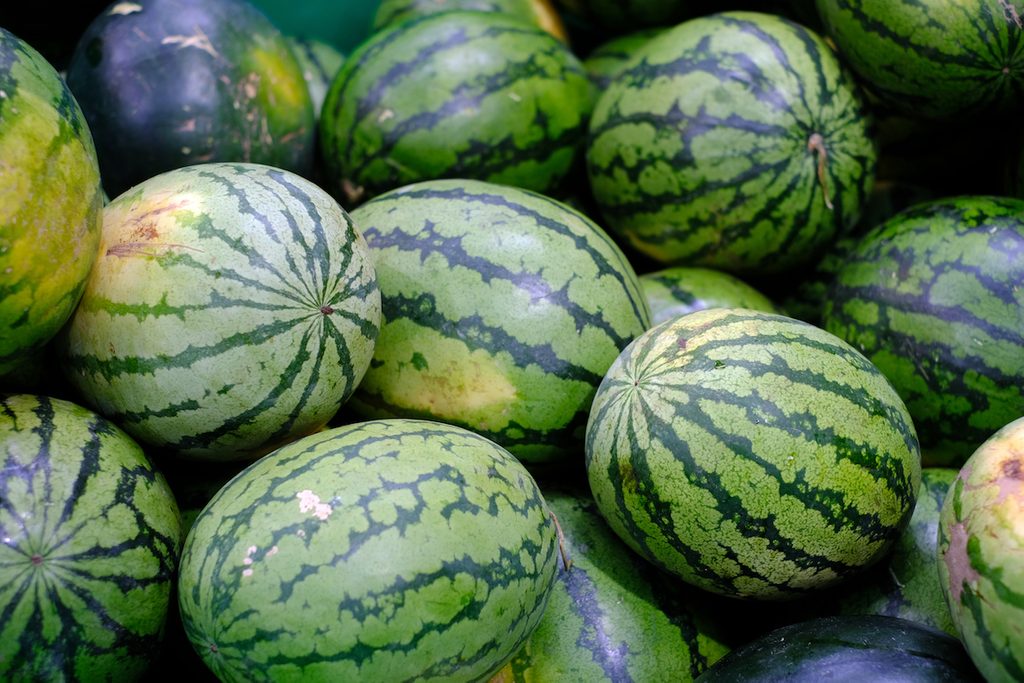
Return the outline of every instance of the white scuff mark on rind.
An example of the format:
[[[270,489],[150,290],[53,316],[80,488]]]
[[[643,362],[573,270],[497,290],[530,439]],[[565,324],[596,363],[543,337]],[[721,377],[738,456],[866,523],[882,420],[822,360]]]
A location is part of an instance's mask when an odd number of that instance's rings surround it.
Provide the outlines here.
[[[522,101],[522,97],[521,96],[514,92],[509,92],[508,95],[509,99],[510,99],[518,103]]]
[[[309,489],[298,492],[296,496],[299,500],[300,512],[305,513],[311,513],[322,521],[326,521],[331,514],[333,510],[330,505],[321,502],[320,498]]]
[[[390,119],[395,117],[395,112],[390,109],[385,109],[380,112],[377,118],[377,123],[382,123]]]
[[[182,35],[171,35],[164,37],[161,41],[161,45],[178,45],[179,49],[189,47],[193,47],[204,51],[216,58],[220,56],[213,46],[209,39],[202,31],[197,28],[195,35],[188,36]]]
[[[1021,17],[1016,8],[1009,0],[999,0],[999,3],[1003,10],[1006,18],[1014,23],[1018,29],[1024,28],[1024,22]]]
[[[113,15],[128,15],[134,13],[143,11],[143,6],[136,3],[126,2],[122,2],[114,5],[110,10],[108,14]]]
[[[253,572],[252,568],[248,568],[242,571],[243,578],[244,577],[248,577],[252,576]]]

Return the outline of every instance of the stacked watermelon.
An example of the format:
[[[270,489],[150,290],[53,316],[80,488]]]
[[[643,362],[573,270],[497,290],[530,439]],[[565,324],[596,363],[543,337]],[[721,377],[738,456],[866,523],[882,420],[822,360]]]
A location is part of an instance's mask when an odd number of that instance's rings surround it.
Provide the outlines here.
[[[1024,1],[700,0],[381,0],[350,15],[366,23],[360,45],[335,43],[325,21],[288,36],[248,0],[140,0],[101,7],[73,44],[43,52],[0,26],[0,552],[0,678],[141,680],[171,666],[219,680],[732,680],[765,677],[892,679],[911,673],[964,680],[1023,680],[1024,393],[1024,202],[1013,113],[1024,103]],[[345,10],[346,4],[304,3],[294,20]]]

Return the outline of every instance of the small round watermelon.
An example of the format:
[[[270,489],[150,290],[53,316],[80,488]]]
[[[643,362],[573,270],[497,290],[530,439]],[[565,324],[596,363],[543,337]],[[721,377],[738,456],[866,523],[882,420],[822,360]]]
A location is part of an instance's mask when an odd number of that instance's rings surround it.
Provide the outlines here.
[[[590,121],[586,163],[593,194],[610,229],[624,238],[636,250],[664,264],[706,266],[737,273],[778,273],[810,261],[838,235],[856,223],[874,179],[876,156],[864,99],[830,47],[812,31],[778,16],[751,12],[727,12],[686,21],[656,37],[639,48],[598,99]]]
[[[60,352],[67,377],[91,405],[142,442],[187,457],[220,460],[251,459],[324,426],[351,394],[369,365],[380,323],[380,295],[368,246],[347,213],[321,188],[289,171],[256,164],[209,163],[170,171],[141,183],[105,206],[102,242],[81,303],[61,338]]]
[[[774,304],[764,295],[738,278],[713,269],[686,267],[674,267],[640,275],[640,281],[647,302],[650,308],[652,324],[658,324],[671,318],[710,308],[743,308],[774,313],[779,312]]]
[[[962,467],[943,504],[939,527],[938,560],[941,584],[958,632],[972,659],[988,681],[1024,681],[1024,418],[1018,418],[1001,429],[980,445]]]
[[[74,97],[52,66],[34,48],[0,27],[0,376],[18,368],[26,355],[38,351],[65,323],[81,296],[87,276],[95,260],[101,226],[102,193],[98,163],[90,130]]]
[[[160,652],[182,539],[181,523],[176,501],[161,474],[155,471],[139,446],[112,423],[73,403],[32,395],[11,395],[0,398],[0,589],[0,679],[7,681],[140,681]]]
[[[186,540],[180,568],[179,591],[182,618],[188,636],[211,670],[224,681],[480,681],[495,673],[519,649],[539,623],[553,585],[559,554],[555,523],[535,481],[511,454],[483,437],[454,426],[419,420],[387,420],[358,423],[305,437],[262,458],[232,479],[200,513]]]
[[[82,106],[96,142],[104,186],[111,197],[158,173],[194,164],[221,161],[263,163],[305,175],[312,173],[315,123],[310,96],[299,65],[283,34],[247,0],[137,0],[113,3],[94,20],[81,37],[68,67],[67,82]]]
[[[884,558],[909,521],[920,487],[920,455],[914,427],[905,407],[888,381],[866,358],[844,342],[819,328],[784,316],[743,309],[709,309],[669,320],[648,330],[623,351],[606,374],[593,403],[586,432],[586,471],[598,508],[618,535],[641,556],[701,588],[732,597],[767,599],[795,598],[837,584]]]
[[[568,173],[582,149],[593,98],[592,87],[581,64],[567,46],[543,30],[512,16],[496,12],[452,11],[415,18],[380,31],[349,56],[328,93],[320,121],[321,148],[332,193],[353,203],[407,184],[442,178],[465,178],[517,186],[543,192],[553,190]]]

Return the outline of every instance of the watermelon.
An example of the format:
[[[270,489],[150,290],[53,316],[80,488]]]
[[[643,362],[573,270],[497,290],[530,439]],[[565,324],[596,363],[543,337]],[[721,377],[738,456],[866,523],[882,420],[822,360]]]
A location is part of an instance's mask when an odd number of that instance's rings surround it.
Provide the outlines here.
[[[1024,418],[1018,418],[1005,426],[980,445],[962,467],[942,507],[939,526],[938,559],[941,584],[958,632],[974,662],[988,681],[1024,681]]]
[[[591,80],[601,93],[605,90],[633,56],[636,51],[656,36],[664,32],[665,28],[657,27],[637,31],[611,39],[599,45],[588,53],[582,64]]]
[[[462,10],[493,12],[498,12],[517,17],[546,31],[563,42],[567,40],[566,31],[559,14],[549,0],[381,0],[373,20],[373,29],[377,31],[413,18],[447,11]]]
[[[101,249],[81,303],[61,339],[61,356],[69,380],[96,409],[144,443],[188,457],[222,460],[252,459],[326,424],[359,383],[371,359],[379,325],[380,297],[369,249],[347,213],[323,190],[291,172],[255,164],[209,163],[173,170],[150,179],[118,197],[105,208]]]
[[[305,437],[262,458],[229,482],[200,514],[186,540],[180,565],[179,600],[186,633],[209,667],[223,681],[319,680],[412,681],[476,681],[493,674],[519,649],[539,622],[553,585],[559,555],[555,523],[534,480],[514,457],[491,441],[458,427],[420,420],[385,420],[358,423]]]
[[[312,103],[300,67],[283,34],[246,0],[139,0],[112,4],[89,25],[78,43],[68,68],[67,83],[78,99],[95,139],[105,188],[112,197],[160,172],[198,163],[223,161],[264,163],[306,175],[312,172],[315,125]]]
[[[599,509],[616,533],[643,557],[701,588],[732,597],[771,599],[794,598],[850,578],[886,555],[909,521],[920,486],[920,453],[913,425],[902,401],[882,374],[858,352],[826,331],[784,316],[742,309],[709,309],[669,320],[648,330],[625,349],[607,372],[594,400],[586,432],[586,471]]]
[[[772,313],[778,312],[773,303],[766,297],[748,284],[729,274],[705,268],[673,267],[641,275],[640,282],[651,311],[652,324],[657,324],[674,317],[710,308],[744,308]]]
[[[542,191],[553,190],[568,172],[583,145],[593,97],[592,87],[580,62],[565,45],[541,29],[501,13],[461,11],[429,15],[401,23],[376,34],[349,57],[329,90],[320,121],[321,146],[332,193],[355,202],[410,183],[442,178],[470,178]]]
[[[807,262],[857,220],[873,181],[876,155],[863,98],[830,48],[812,31],[777,16],[746,12],[729,12],[687,21],[651,40],[639,49],[598,99],[590,124],[586,158],[593,193],[610,229],[638,251],[664,264],[705,266],[740,273],[778,273]]]
[[[333,46],[320,40],[302,37],[288,37],[289,43],[300,67],[310,95],[315,118],[318,119],[329,87],[344,61],[344,55]]]
[[[814,619],[784,627],[733,651],[696,680],[700,683],[748,683],[752,681],[786,681],[792,683],[817,683],[821,681],[884,681],[904,683],[956,683],[981,682],[981,678],[959,642],[950,635],[898,618],[878,616],[849,616]]]
[[[1024,101],[1024,2],[1019,0],[923,0],[912,2],[870,2],[863,0],[817,0],[818,11],[826,31],[836,44],[843,58],[887,104],[916,117],[943,117],[985,114],[1001,109],[1008,111]]]
[[[426,418],[460,425],[496,441],[525,462],[558,466],[579,457],[587,413],[601,378],[622,349],[648,326],[649,316],[636,275],[623,254],[601,228],[581,214],[552,199],[525,190],[470,180],[440,180],[411,185],[378,197],[354,210],[352,217],[362,229],[370,247],[380,285],[384,320],[370,367],[349,406],[363,418]]]
[[[560,571],[543,618],[526,645],[491,683],[563,681],[690,681],[729,650],[720,633],[726,630],[712,612],[716,605],[696,595],[631,552],[604,523],[588,491],[556,490],[542,487],[543,494],[563,533],[562,546],[572,565]]]
[[[23,360],[53,337],[71,314],[82,293],[86,277],[95,260],[101,225],[102,194],[97,157],[89,128],[73,95],[50,64],[31,46],[0,27],[0,191],[0,376],[17,368]]]
[[[868,233],[837,273],[825,306],[824,327],[861,350],[892,382],[909,409],[932,464],[959,466],[988,435],[1024,413],[1024,290],[1019,286],[1024,276],[1024,201],[1004,198],[967,196],[917,204]]]
[[[178,508],[166,481],[152,466],[136,442],[110,422],[74,403],[21,393],[0,398],[0,552],[0,678],[8,681],[53,680],[128,681],[140,679],[159,653],[182,540]]]
[[[948,490],[959,471],[949,468],[925,468],[922,472],[922,485],[909,525],[897,541],[891,555],[882,565],[874,569],[860,581],[839,587],[837,610],[839,614],[873,614],[902,618],[956,635],[956,630],[940,584],[936,557],[937,553],[939,514]]]

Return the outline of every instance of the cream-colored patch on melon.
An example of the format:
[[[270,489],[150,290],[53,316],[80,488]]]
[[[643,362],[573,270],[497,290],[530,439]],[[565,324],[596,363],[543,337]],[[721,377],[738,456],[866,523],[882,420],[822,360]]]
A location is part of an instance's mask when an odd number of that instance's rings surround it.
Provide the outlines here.
[[[108,14],[111,15],[127,15],[143,11],[143,6],[136,3],[128,2],[121,2],[112,6]]]
[[[200,49],[215,58],[219,58],[220,56],[207,35],[201,30],[197,28],[195,34],[190,36],[182,35],[173,35],[165,36],[161,41],[161,45],[177,45],[179,49],[190,48]]]
[[[459,363],[452,361],[442,365],[439,372],[429,372],[403,373],[403,378],[413,382],[408,391],[403,393],[401,399],[406,406],[415,410],[427,411],[441,419],[470,422],[483,429],[496,430],[503,426],[501,418],[518,398],[517,388],[506,376],[498,365],[485,356],[465,359]]]
[[[328,504],[322,502],[318,495],[307,489],[295,494],[299,501],[300,513],[310,513],[322,521],[326,521],[330,516],[333,511],[332,507]]]
[[[951,525],[949,544],[944,557],[949,577],[949,584],[953,604],[959,605],[965,583],[976,583],[980,577],[979,573],[973,568],[967,549],[969,537],[965,526],[962,522]]]
[[[100,250],[101,255],[117,257],[144,256],[155,258],[175,250],[184,249],[201,253],[199,248],[176,242],[166,241],[167,233],[172,231],[176,223],[176,216],[182,212],[197,212],[201,210],[201,199],[191,194],[163,192],[135,202],[115,203],[104,209],[104,232]]]

